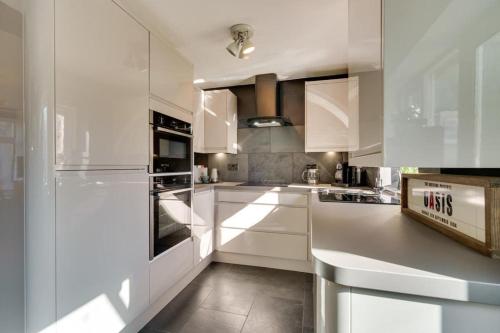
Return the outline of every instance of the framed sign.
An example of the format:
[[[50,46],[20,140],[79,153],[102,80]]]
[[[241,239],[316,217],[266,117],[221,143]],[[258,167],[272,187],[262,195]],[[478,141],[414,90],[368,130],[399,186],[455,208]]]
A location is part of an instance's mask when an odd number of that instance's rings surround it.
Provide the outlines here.
[[[410,175],[404,174],[402,178],[402,189],[401,208],[403,213],[420,222],[425,224],[475,250],[489,256],[500,257],[500,178],[433,174],[420,174]]]

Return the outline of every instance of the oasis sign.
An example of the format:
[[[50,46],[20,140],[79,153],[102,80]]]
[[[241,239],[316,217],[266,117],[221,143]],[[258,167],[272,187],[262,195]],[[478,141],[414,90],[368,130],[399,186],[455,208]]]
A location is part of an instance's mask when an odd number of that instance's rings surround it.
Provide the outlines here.
[[[454,184],[443,182],[414,179],[409,178],[408,181],[408,208],[414,212],[427,218],[436,223],[473,238],[484,243],[486,238],[485,215],[485,195],[483,187]]]

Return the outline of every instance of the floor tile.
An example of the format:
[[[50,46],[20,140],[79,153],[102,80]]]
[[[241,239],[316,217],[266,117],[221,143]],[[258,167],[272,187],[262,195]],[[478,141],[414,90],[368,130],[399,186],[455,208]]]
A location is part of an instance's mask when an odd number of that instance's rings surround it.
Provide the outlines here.
[[[189,320],[180,331],[182,333],[198,333],[202,332],[207,333],[225,333],[240,332],[246,319],[246,316],[228,313],[219,311],[200,308],[193,314]]]
[[[243,315],[247,315],[249,312],[255,297],[253,293],[249,292],[243,288],[227,291],[215,288],[200,306],[203,308],[217,310],[237,314]]]
[[[314,314],[313,310],[314,306],[313,302],[313,294],[312,290],[306,290],[308,289],[304,290],[304,297],[303,318],[303,326],[313,328],[314,326]]]
[[[242,331],[246,333],[252,333],[256,332],[263,333],[269,332],[276,333],[302,333],[302,324],[303,306],[301,302],[276,297],[262,296],[256,297],[256,299],[251,309]]]
[[[200,305],[210,293],[212,289],[208,287],[198,286],[200,285],[190,284],[146,325],[145,329],[156,330],[162,332],[175,333],[179,331],[189,319],[194,312],[198,309]]]

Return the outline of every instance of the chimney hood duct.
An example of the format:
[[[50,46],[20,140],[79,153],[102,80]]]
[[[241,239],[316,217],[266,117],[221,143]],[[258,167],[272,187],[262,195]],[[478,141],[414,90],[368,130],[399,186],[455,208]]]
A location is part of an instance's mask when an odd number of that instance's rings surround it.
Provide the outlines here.
[[[278,109],[277,86],[277,74],[263,74],[261,75],[257,75],[255,81],[256,106],[257,110],[257,116],[247,120],[247,126],[256,128],[267,127],[292,126],[291,122],[286,118],[280,115]]]

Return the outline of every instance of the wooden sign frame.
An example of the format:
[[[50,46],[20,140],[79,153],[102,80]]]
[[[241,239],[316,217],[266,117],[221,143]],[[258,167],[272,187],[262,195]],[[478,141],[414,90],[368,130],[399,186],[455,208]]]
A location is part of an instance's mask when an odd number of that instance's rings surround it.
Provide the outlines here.
[[[500,259],[500,178],[476,176],[447,175],[441,174],[403,174],[401,181],[401,209],[402,213],[417,221],[422,223],[470,248],[483,254],[495,258]],[[436,184],[442,183],[478,187],[484,188],[484,209],[485,235],[484,242],[477,239],[433,219],[421,213],[409,208],[409,202],[408,185],[409,179],[415,179]]]

